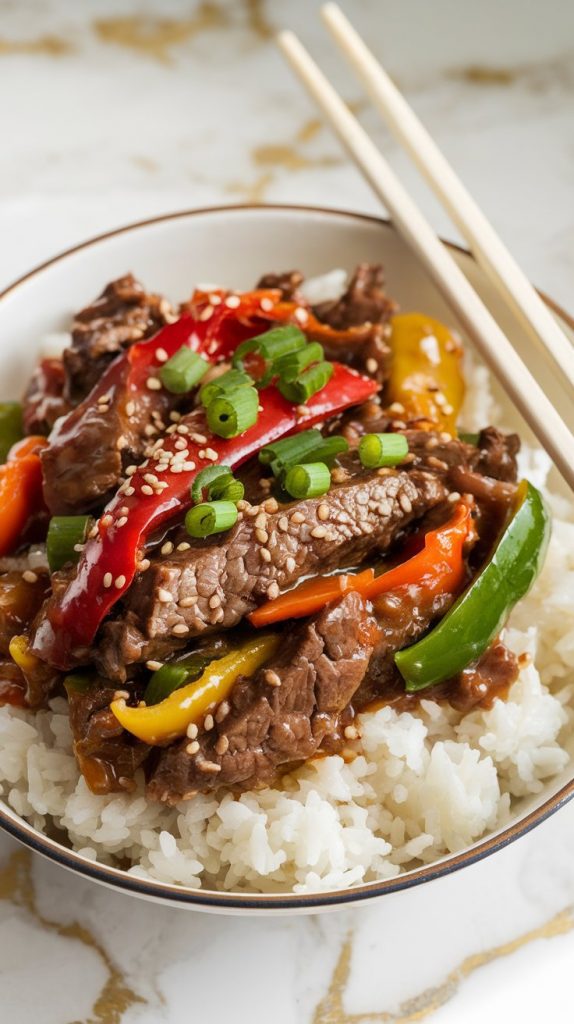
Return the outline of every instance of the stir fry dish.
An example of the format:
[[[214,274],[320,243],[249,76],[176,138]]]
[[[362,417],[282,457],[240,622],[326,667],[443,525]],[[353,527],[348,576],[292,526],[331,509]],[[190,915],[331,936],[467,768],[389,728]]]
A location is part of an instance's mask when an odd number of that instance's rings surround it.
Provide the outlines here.
[[[311,304],[300,273],[266,274],[251,292],[197,289],[178,310],[128,275],[113,282],[74,319],[69,347],[39,363],[22,400],[0,405],[0,702],[40,710],[56,695],[66,696],[77,764],[93,794],[131,791],[143,769],[148,799],[173,804],[213,791],[241,792],[277,785],[285,773],[313,758],[344,751],[358,737],[357,714],[383,705],[415,709],[426,697],[464,711],[505,697],[518,674],[518,658],[500,638],[505,622],[541,570],[550,531],[549,516],[538,489],[517,475],[518,437],[488,424],[477,434],[467,434],[461,410],[465,393],[462,343],[448,327],[419,312],[400,312],[386,293],[382,267],[361,264],[340,298]]]

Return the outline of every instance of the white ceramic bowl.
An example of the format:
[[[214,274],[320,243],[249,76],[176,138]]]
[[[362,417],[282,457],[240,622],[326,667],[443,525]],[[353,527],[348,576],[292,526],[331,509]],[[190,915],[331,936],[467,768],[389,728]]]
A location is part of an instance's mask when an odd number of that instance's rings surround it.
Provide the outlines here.
[[[67,329],[73,312],[89,302],[106,282],[130,270],[150,287],[178,300],[186,296],[196,282],[215,282],[238,288],[249,288],[264,271],[298,268],[310,277],[335,267],[353,268],[361,260],[384,263],[390,292],[405,310],[419,310],[457,324],[430,280],[387,221],[349,213],[309,208],[274,206],[266,207],[230,207],[185,212],[132,225],[82,244],[30,272],[0,295],[0,398],[17,397],[36,360],[40,339],[48,333]],[[534,827],[574,795],[574,780],[571,767],[551,780],[539,795],[525,802],[510,825],[460,853],[394,879],[361,885],[352,889],[308,895],[250,895],[182,889],[165,883],[137,879],[110,867],[98,865],[38,832],[0,801],[0,825],[24,844],[79,874],[149,899],[216,912],[260,913],[314,911],[375,898],[440,877],[496,851]],[[528,343],[469,254],[453,246],[453,255],[521,353],[529,350]],[[573,408],[562,388],[552,384],[551,374],[537,352],[529,352],[536,374],[572,427]],[[526,427],[501,393],[505,420],[527,435]],[[574,340],[574,322],[547,299],[568,335]]]

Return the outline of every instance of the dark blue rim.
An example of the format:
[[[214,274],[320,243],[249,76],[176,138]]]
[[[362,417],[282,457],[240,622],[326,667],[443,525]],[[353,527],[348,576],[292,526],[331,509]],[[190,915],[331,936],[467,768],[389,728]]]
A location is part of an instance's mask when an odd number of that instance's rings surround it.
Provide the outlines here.
[[[213,908],[248,911],[317,909],[359,903],[383,895],[408,889],[446,876],[471,865],[502,849],[529,832],[556,812],[574,797],[574,777],[556,794],[520,821],[468,850],[450,857],[435,865],[430,865],[391,879],[378,881],[335,892],[277,896],[273,894],[230,894],[180,888],[156,881],[139,879],[113,868],[78,859],[74,853],[58,846],[54,848],[50,840],[34,830],[24,821],[20,824],[8,817],[0,804],[0,828],[24,845],[44,857],[80,875],[130,893],[199,908]],[[21,277],[0,293],[0,300],[43,270],[77,252],[117,235],[158,223],[216,213],[236,213],[251,209],[318,214],[369,223],[384,229],[393,229],[388,220],[356,212],[290,204],[235,204],[227,206],[216,206],[172,213],[129,224],[95,237],[62,252]],[[548,305],[574,330],[574,320],[552,300],[541,293]],[[467,249],[449,242],[449,247],[472,259]]]

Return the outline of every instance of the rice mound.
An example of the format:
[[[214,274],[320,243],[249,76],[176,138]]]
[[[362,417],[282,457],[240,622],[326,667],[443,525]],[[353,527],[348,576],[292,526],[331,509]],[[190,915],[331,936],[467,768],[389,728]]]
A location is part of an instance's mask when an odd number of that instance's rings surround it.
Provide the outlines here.
[[[328,756],[312,761],[283,778],[281,788],[219,797],[201,795],[174,808],[146,801],[142,775],[135,794],[100,797],[89,792],[74,759],[65,699],[54,699],[48,709],[34,714],[7,706],[0,708],[0,793],[11,807],[40,831],[67,837],[70,846],[92,860],[125,866],[130,874],[186,887],[245,892],[309,892],[345,888],[370,880],[387,878],[458,851],[506,823],[524,798],[540,792],[547,780],[563,771],[569,761],[573,714],[569,706],[574,692],[574,519],[569,502],[547,495],[554,512],[553,532],[544,569],[529,595],[516,608],[502,638],[523,659],[520,674],[506,701],[496,700],[491,708],[464,714],[425,699],[415,714],[387,707],[359,716],[360,739],[348,744],[355,757]],[[497,419],[484,368],[475,366],[468,378],[474,382],[463,413],[469,429]],[[521,471],[542,487],[550,464],[538,449],[524,449]]]

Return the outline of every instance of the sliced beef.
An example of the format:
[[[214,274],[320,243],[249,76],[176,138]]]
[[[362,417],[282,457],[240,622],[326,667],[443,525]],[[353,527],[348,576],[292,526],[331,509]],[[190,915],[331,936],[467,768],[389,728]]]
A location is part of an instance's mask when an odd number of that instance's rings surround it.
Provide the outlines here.
[[[257,289],[276,289],[280,290],[283,300],[288,301],[300,302],[303,301],[299,289],[304,280],[303,274],[296,270],[276,274],[272,273],[266,274],[261,277],[256,286]]]
[[[211,630],[231,628],[260,603],[292,587],[301,577],[361,563],[370,553],[386,551],[411,523],[418,520],[448,496],[448,486],[434,473],[423,469],[365,471],[354,452],[334,474],[339,480],[324,497],[309,499],[268,512],[259,507],[248,508],[234,529],[208,542],[193,542],[189,549],[156,559],[148,570],[138,577],[127,596],[123,618],[104,626],[97,655],[105,675],[119,680],[139,649],[139,660],[161,657],[181,641],[182,627],[186,627],[185,640]]]
[[[383,266],[361,263],[357,267],[345,292],[339,299],[327,301],[314,307],[314,312],[318,319],[339,330],[343,330],[354,326],[361,326],[367,323],[374,325],[387,323],[397,307],[386,293]]]
[[[375,620],[357,593],[346,595],[337,605],[327,608],[312,620],[295,628],[282,646],[280,652],[250,680],[240,679],[234,687],[229,702],[214,711],[214,727],[208,731],[202,727],[197,742],[200,748],[191,753],[187,739],[162,751],[148,784],[148,793],[151,798],[172,803],[221,787],[237,789],[256,789],[271,784],[281,771],[314,756],[327,736],[339,732],[341,713],[347,708],[365,673],[377,636]]]
[[[97,794],[133,790],[135,786],[134,775],[146,758],[150,748],[125,731],[119,724],[109,706],[114,697],[115,689],[104,685],[95,685],[87,690],[71,690],[69,694],[69,713],[74,742],[74,752],[80,769],[91,791]]]
[[[48,435],[59,418],[68,414],[71,409],[71,403],[64,397],[65,383],[66,378],[62,358],[49,358],[41,361],[32,375],[23,399],[23,420],[25,433],[29,435]]]
[[[67,376],[66,397],[75,403],[84,399],[96,384],[111,361],[122,351],[136,342],[153,335],[165,324],[175,318],[169,303],[161,296],[147,293],[141,284],[130,273],[108,284],[95,301],[76,315],[72,329],[72,345],[64,352],[64,364]]]

